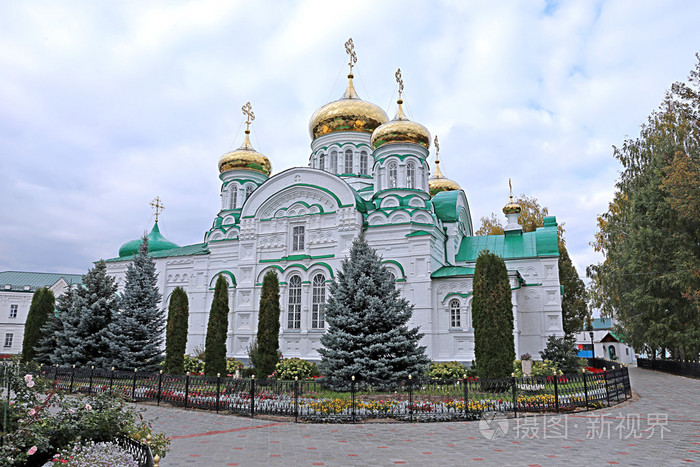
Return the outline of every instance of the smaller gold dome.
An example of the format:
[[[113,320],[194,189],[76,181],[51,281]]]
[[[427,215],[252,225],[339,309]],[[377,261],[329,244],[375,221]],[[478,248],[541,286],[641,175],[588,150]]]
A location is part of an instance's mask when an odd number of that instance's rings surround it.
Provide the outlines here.
[[[396,115],[393,120],[380,126],[372,133],[371,144],[375,149],[385,144],[396,143],[409,143],[418,144],[426,148],[430,147],[430,134],[426,127],[418,123],[410,121],[405,115],[402,109],[403,100],[398,99],[398,109]]]
[[[353,87],[353,74],[348,74],[348,86],[343,96],[338,100],[329,103],[321,107],[312,115],[309,128],[312,140],[329,133],[339,131],[354,131],[370,133],[380,126],[388,121],[388,117],[382,109],[375,104],[361,100]]]
[[[440,192],[447,191],[455,191],[461,189],[460,185],[456,182],[445,177],[440,170],[439,147],[438,137],[435,135],[436,158],[435,165],[435,174],[431,176],[428,182],[430,195],[433,196]]]
[[[507,215],[510,214],[519,214],[522,210],[521,206],[514,201],[513,196],[512,185],[510,177],[509,180],[509,187],[510,193],[509,198],[510,198],[509,202],[503,209],[503,213]]]
[[[246,129],[245,134],[245,139],[243,145],[239,148],[223,155],[220,159],[218,163],[220,173],[232,170],[250,170],[262,173],[269,176],[271,172],[271,164],[267,157],[254,150],[250,143],[249,136],[250,130]]]

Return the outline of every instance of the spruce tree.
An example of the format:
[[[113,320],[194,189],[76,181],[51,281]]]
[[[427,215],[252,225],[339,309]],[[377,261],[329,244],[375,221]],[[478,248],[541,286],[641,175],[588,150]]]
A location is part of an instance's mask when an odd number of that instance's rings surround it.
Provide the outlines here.
[[[370,381],[376,384],[387,385],[421,374],[428,363],[424,347],[418,344],[422,336],[418,327],[409,328],[408,323],[412,315],[412,305],[400,295],[390,274],[382,264],[380,258],[361,236],[354,241],[350,251],[350,257],[345,259],[335,281],[330,284],[328,301],[324,311],[329,330],[320,338],[323,348],[319,349],[322,359],[320,366],[321,371],[330,385],[340,389],[348,389],[352,376],[361,381]]]
[[[171,374],[180,374],[184,373],[184,356],[186,349],[189,315],[188,298],[184,289],[180,287],[176,287],[172,294],[169,306],[166,330],[166,351],[164,367],[164,372]]]
[[[143,235],[138,251],[127,268],[124,288],[119,311],[109,325],[105,336],[110,346],[111,356],[111,365],[118,369],[127,370],[136,369],[146,372],[157,372],[163,359],[162,347],[165,322],[164,312],[159,306],[161,295],[157,286],[157,274],[154,260],[148,254],[148,237]]]
[[[504,378],[511,376],[515,354],[513,330],[514,326],[511,290],[505,263],[502,258],[484,249],[479,255],[475,266],[472,307],[477,373],[481,379]]]
[[[42,336],[36,350],[36,359],[38,363],[49,365],[64,365],[67,363],[62,358],[64,346],[68,346],[68,337],[65,328],[65,323],[69,321],[74,322],[77,326],[77,320],[73,319],[73,315],[69,313],[73,306],[73,302],[76,293],[76,289],[71,283],[63,294],[58,297],[55,303],[55,310],[41,329]]]
[[[63,317],[63,335],[60,340],[56,353],[57,363],[64,365],[89,366],[93,365],[97,368],[108,368],[112,362],[111,346],[107,337],[108,328],[118,308],[117,286],[114,278],[106,274],[106,265],[104,261],[98,261],[92,269],[82,277],[82,286],[77,288],[72,298],[71,305]]]
[[[25,326],[22,351],[22,361],[31,361],[35,360],[37,348],[42,336],[41,329],[46,323],[54,311],[55,299],[53,292],[49,289],[45,287],[36,290],[32,299]]]
[[[273,271],[268,271],[264,276],[261,294],[256,341],[253,345],[251,358],[255,367],[257,378],[263,378],[273,373],[279,360],[280,299],[279,292],[279,284],[277,274]]]
[[[586,294],[585,285],[578,275],[577,271],[570,258],[566,248],[560,248],[560,254],[558,262],[560,283],[564,289],[564,294],[562,300],[562,312],[563,330],[568,335],[572,335],[580,331],[582,331],[589,315],[586,299]]]
[[[226,342],[228,327],[228,315],[229,311],[228,298],[228,284],[225,278],[220,275],[217,280],[215,287],[209,318],[205,343],[205,374],[208,376],[216,376],[217,373],[226,374]]]

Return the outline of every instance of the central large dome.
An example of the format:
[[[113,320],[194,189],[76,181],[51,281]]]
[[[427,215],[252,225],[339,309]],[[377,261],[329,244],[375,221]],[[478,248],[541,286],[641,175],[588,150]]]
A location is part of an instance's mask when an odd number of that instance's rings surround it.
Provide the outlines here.
[[[312,115],[310,123],[310,133],[313,140],[330,132],[346,131],[355,131],[371,133],[378,127],[388,121],[388,116],[381,108],[374,104],[360,99],[354,88],[352,75],[350,73],[348,86],[343,96],[338,100],[329,103],[320,108]]]

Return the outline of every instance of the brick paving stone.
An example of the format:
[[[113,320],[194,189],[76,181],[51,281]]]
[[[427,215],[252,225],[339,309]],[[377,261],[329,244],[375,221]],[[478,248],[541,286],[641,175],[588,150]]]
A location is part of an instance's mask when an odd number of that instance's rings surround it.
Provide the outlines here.
[[[596,411],[564,415],[538,415],[529,419],[508,419],[509,430],[502,439],[487,440],[480,432],[478,422],[460,422],[421,424],[404,423],[343,425],[298,424],[168,407],[143,406],[144,416],[152,420],[155,431],[163,431],[172,438],[171,451],[161,463],[162,467],[181,466],[214,466],[237,465],[305,466],[316,465],[332,466],[441,465],[447,466],[477,464],[506,466],[599,465],[686,465],[700,462],[700,381],[637,368],[629,368],[633,387],[640,399]],[[534,420],[539,428],[537,436],[521,437],[517,429]],[[554,421],[567,429],[565,434],[553,427]]]

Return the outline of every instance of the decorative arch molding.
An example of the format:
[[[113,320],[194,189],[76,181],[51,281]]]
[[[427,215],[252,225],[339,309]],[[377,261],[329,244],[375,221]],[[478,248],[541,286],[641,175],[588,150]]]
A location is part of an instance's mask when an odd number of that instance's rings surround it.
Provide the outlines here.
[[[278,272],[278,279],[283,276],[284,272],[284,268],[281,267],[277,265],[268,265],[259,272],[256,283],[257,282],[258,284],[262,284],[264,276],[267,272],[274,269]]]
[[[464,293],[453,292],[446,294],[444,298],[442,299],[442,303],[445,304],[450,298],[459,297],[463,299],[467,299],[469,297],[473,294],[472,292]],[[468,306],[471,302],[471,300],[464,300],[465,307],[466,306]]]
[[[227,270],[222,270],[212,276],[209,285],[210,290],[215,287],[216,280],[218,280],[218,276],[223,275],[227,280],[229,284],[229,288],[235,288],[237,283],[236,280],[235,275],[231,272]]]
[[[242,209],[241,218],[256,218],[260,219],[271,218],[280,208],[288,208],[296,202],[303,201],[310,205],[317,204],[321,206],[324,212],[335,211],[340,208],[353,207],[357,204],[354,192],[350,186],[337,176],[317,169],[300,167],[286,170],[269,179],[250,195]]]
[[[395,260],[384,260],[380,263],[385,264],[391,264],[396,266],[400,272],[401,276],[401,278],[405,280],[406,277],[404,269],[400,262],[399,262]]]

